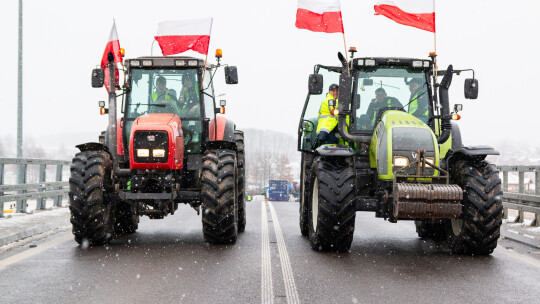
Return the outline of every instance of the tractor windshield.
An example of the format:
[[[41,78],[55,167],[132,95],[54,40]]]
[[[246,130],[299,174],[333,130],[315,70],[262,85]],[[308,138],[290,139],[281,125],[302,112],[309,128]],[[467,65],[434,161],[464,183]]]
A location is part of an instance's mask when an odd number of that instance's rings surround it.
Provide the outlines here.
[[[412,70],[405,67],[379,67],[368,71],[358,70],[356,74],[355,94],[353,100],[353,107],[355,115],[353,130],[364,131],[373,130],[376,124],[377,116],[381,109],[390,107],[398,109],[402,109],[423,121],[427,123],[429,98],[428,88],[424,72],[420,70]]]
[[[131,76],[131,86],[130,94],[128,98],[127,113],[128,119],[133,118],[150,113],[173,113],[177,114],[182,118],[201,118],[200,95],[197,73],[197,69],[165,69],[159,70],[137,69],[133,69]]]
[[[198,69],[132,69],[130,77],[130,88],[125,109],[124,147],[129,148],[128,140],[132,125],[137,117],[147,114],[158,113],[172,113],[176,114],[181,118],[184,137],[185,154],[195,154],[200,153],[202,138],[202,123],[204,112],[201,106],[201,101],[205,100],[200,90],[200,86]]]

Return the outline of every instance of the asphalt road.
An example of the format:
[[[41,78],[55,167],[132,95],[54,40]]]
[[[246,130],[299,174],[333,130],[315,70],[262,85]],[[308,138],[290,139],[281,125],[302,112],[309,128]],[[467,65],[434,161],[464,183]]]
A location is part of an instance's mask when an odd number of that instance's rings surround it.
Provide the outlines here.
[[[493,255],[476,257],[453,255],[446,249],[417,238],[413,222],[390,223],[375,218],[373,213],[357,213],[354,241],[348,253],[320,253],[312,250],[307,239],[301,237],[298,225],[298,203],[257,201],[247,203],[247,226],[235,245],[226,246],[205,244],[203,240],[201,218],[189,206],[181,206],[177,213],[162,220],[142,219],[137,233],[115,240],[108,246],[94,247],[84,250],[75,243],[70,232],[64,232],[10,251],[0,256],[0,303],[281,303],[491,303],[540,303],[540,251],[506,240],[501,240]]]

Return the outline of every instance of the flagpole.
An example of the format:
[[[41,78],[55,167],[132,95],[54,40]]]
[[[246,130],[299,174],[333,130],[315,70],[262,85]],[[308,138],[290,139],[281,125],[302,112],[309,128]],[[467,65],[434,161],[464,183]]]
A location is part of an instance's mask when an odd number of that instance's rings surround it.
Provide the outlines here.
[[[437,48],[436,39],[436,22],[434,17],[434,51],[435,55],[437,55],[437,51],[436,46]],[[438,80],[437,78],[438,78],[437,72],[438,70],[436,57],[434,57],[434,61],[435,79],[436,84]],[[434,16],[436,11],[435,4],[435,0],[433,0],[433,10]]]
[[[347,66],[347,72],[350,77],[350,72],[349,65],[347,49],[346,44],[345,35],[343,30],[343,39],[345,51]]]
[[[203,89],[205,75],[207,63],[208,54],[210,42],[210,38],[209,37],[208,48],[206,54],[205,63],[203,73],[201,85],[201,89]],[[213,22],[213,18],[211,18],[210,31],[210,36],[211,38],[211,33]]]

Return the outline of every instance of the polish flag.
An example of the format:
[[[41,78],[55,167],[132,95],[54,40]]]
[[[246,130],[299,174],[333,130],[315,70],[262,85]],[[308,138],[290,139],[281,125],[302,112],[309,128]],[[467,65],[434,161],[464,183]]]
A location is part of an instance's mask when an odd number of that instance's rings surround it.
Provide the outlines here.
[[[381,0],[374,7],[375,15],[383,15],[398,23],[405,25],[414,27],[435,33],[435,17],[434,0]]]
[[[173,21],[166,21],[158,23],[158,33],[155,37],[159,44],[164,56],[176,54],[184,52],[188,50],[193,50],[202,54],[206,55],[208,51],[213,18],[206,18],[204,19]]]
[[[298,7],[296,17],[296,27],[300,29],[306,29],[314,32],[337,33],[344,33],[339,0],[298,0]]]
[[[119,62],[123,62],[122,56],[120,52],[120,45],[115,24],[113,20],[113,25],[110,32],[109,39],[104,51],[101,62],[101,66],[105,71],[105,75],[104,84],[108,93],[109,91],[109,71],[107,66],[108,62],[108,55],[111,51],[113,55],[115,63]],[[115,73],[116,83],[118,83],[119,79],[119,74],[117,68]]]

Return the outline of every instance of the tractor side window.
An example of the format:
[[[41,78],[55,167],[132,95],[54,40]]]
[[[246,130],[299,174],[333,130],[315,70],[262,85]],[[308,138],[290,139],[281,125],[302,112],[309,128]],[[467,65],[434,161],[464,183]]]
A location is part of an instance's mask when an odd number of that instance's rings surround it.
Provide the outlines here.
[[[301,151],[311,152],[315,148],[314,146],[318,121],[319,112],[321,105],[328,93],[328,89],[331,84],[339,84],[339,73],[335,72],[321,66],[318,73],[323,76],[323,93],[319,95],[308,95],[308,102],[302,117],[302,126],[303,130],[301,138],[301,145],[300,147]]]
[[[203,84],[205,94],[204,99],[204,106],[205,118],[208,118],[213,119],[214,117],[214,109],[215,107],[213,99],[209,96],[214,96],[213,83],[211,83],[212,71],[207,69]]]
[[[150,75],[147,73],[143,73],[143,70],[134,70],[132,74],[131,91],[129,97],[129,102],[127,110],[129,118],[135,118],[141,115],[148,113],[148,93],[150,90],[151,85],[150,80]]]

